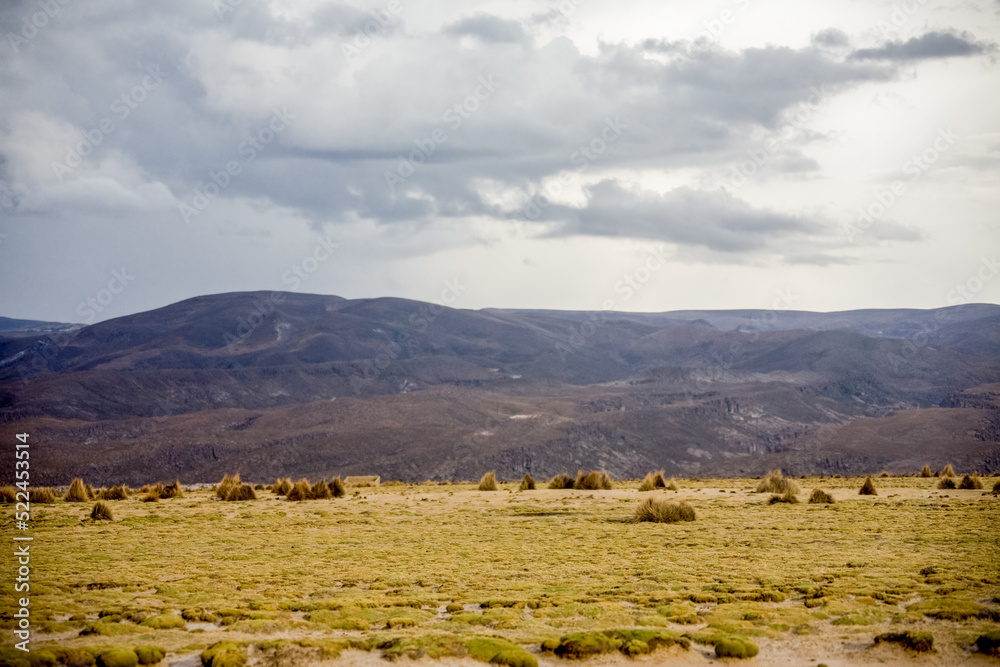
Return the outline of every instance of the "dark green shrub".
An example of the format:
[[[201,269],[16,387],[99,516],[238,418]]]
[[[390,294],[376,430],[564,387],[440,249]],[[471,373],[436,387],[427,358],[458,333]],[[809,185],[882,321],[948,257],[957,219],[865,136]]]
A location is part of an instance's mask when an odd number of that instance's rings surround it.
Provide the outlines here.
[[[203,667],[243,667],[247,661],[247,656],[243,649],[237,644],[231,641],[221,641],[214,644],[200,654]]]
[[[918,652],[929,652],[933,650],[933,636],[927,632],[922,632],[904,631],[906,632],[888,633],[881,634],[875,637],[875,644],[884,643],[899,643],[905,648]]]
[[[184,618],[175,614],[165,613],[151,616],[143,621],[140,625],[155,629],[182,629],[186,628]]]
[[[144,665],[154,665],[162,661],[166,655],[166,651],[160,647],[152,645],[143,645],[135,648],[134,651],[138,659],[138,663]]]
[[[100,667],[136,667],[138,660],[136,653],[130,649],[120,647],[116,647],[102,652],[97,657],[97,665]]]
[[[521,647],[505,639],[496,637],[477,637],[464,642],[471,657],[482,662],[504,665],[511,667],[538,667],[537,658]]]
[[[101,501],[98,501],[93,507],[90,516],[92,520],[104,520],[113,521],[113,514],[111,509],[108,505]]]
[[[649,522],[672,523],[680,521],[694,521],[696,517],[693,507],[686,502],[671,500],[661,496],[647,497],[641,501],[634,514],[633,521],[638,522]]]

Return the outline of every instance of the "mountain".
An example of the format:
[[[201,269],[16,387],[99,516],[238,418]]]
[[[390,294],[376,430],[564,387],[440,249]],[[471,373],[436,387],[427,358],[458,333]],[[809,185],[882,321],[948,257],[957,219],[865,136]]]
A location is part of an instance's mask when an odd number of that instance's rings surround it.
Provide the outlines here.
[[[986,470],[1000,469],[997,405],[983,398],[1000,379],[1000,306],[976,304],[932,310],[867,310],[827,313],[792,311],[689,311],[633,313],[485,309],[472,311],[395,298],[350,300],[333,296],[253,291],[205,296],[81,328],[30,334],[0,332],[0,421],[46,444],[32,453],[33,480],[61,484],[80,473],[97,483],[146,481],[179,477],[185,482],[210,481],[237,469],[248,479],[370,473],[398,479],[471,479],[492,468],[503,478],[602,467],[614,476],[640,476],[654,467],[673,474],[756,474],[771,465],[792,472],[908,470],[916,453],[936,466],[949,461]]]

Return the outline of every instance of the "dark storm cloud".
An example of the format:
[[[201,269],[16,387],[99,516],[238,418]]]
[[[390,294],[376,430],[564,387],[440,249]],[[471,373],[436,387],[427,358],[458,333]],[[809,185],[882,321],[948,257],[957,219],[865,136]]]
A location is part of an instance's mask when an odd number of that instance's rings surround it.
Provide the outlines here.
[[[503,43],[519,43],[527,40],[527,35],[519,22],[500,18],[489,14],[480,13],[460,20],[445,27],[443,33],[454,36],[471,36],[476,37],[486,42]]]
[[[995,50],[996,44],[979,42],[970,34],[965,32],[959,34],[934,31],[902,42],[894,41],[877,48],[855,50],[850,57],[856,60],[873,60],[904,61],[939,58],[974,56]]]

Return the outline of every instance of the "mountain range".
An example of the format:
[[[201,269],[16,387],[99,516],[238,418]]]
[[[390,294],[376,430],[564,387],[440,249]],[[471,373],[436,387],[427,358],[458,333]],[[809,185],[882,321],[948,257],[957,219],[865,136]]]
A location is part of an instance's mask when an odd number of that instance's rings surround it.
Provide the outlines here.
[[[84,326],[0,318],[0,417],[6,431],[31,433],[33,483],[62,484],[79,475],[94,483],[207,482],[238,470],[248,480],[361,473],[408,481],[473,479],[490,469],[504,479],[596,468],[618,477],[637,477],[660,467],[673,475],[756,475],[779,466],[788,474],[914,472],[926,463],[990,472],[1000,470],[1000,305],[971,304],[931,310],[862,310],[828,313],[780,310],[681,311],[646,313],[492,309],[466,310],[395,298],[357,299],[283,292],[244,292],[196,297],[159,309]]]

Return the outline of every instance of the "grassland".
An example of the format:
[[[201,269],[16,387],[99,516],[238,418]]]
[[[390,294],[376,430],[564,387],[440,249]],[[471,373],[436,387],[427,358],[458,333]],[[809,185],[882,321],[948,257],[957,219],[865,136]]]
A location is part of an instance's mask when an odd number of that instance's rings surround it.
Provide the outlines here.
[[[219,641],[234,642],[214,652],[248,658],[250,664],[309,664],[363,651],[367,661],[404,656],[454,657],[526,667],[603,653],[609,662],[654,650],[678,664],[701,664],[715,658],[716,647],[751,644],[761,652],[747,664],[862,664],[879,660],[908,662],[915,651],[875,636],[909,631],[932,634],[933,654],[919,654],[922,664],[999,663],[974,651],[977,637],[1000,630],[1000,500],[988,492],[996,479],[986,477],[986,490],[937,490],[935,478],[875,478],[878,496],[858,496],[861,479],[798,479],[805,495],[799,504],[767,504],[769,494],[755,492],[758,480],[677,480],[679,491],[637,492],[639,482],[616,482],[612,490],[518,490],[518,483],[505,483],[495,492],[478,492],[475,485],[397,485],[351,490],[346,498],[291,502],[260,489],[255,501],[221,502],[207,489],[152,503],[133,498],[111,502],[113,521],[90,520],[91,503],[57,503],[33,506],[32,579],[33,649],[155,645],[165,649],[168,660],[193,660]],[[688,501],[696,510],[697,520],[672,524],[634,523],[630,520],[639,500],[653,494]],[[831,492],[835,504],[808,504],[804,500],[815,486]],[[5,627],[13,627],[13,598],[4,595],[0,611]],[[12,512],[4,512],[4,531],[13,532]],[[7,555],[3,572],[14,571]]]

